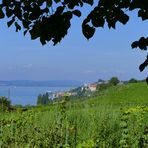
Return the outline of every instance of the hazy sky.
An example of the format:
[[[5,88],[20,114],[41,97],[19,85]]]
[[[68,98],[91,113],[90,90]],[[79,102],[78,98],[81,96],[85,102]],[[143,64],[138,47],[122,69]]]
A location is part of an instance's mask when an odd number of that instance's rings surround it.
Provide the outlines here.
[[[137,14],[132,14],[132,16],[126,27],[119,23],[117,25],[117,29],[115,30],[111,29],[110,31],[106,26],[105,29],[99,28],[94,36],[91,40],[87,41],[82,34],[81,27],[82,21],[77,18],[73,19],[72,25],[68,35],[64,39],[61,43],[54,47],[51,43],[49,43],[43,47],[40,43],[39,40],[31,41],[30,36],[28,35],[24,37],[22,32],[19,33],[15,33],[15,29],[13,27],[9,29],[7,28],[6,21],[1,20],[0,29],[1,36],[0,42],[1,46],[0,47],[0,80],[70,80],[91,81],[95,81],[99,79],[108,79],[113,76],[117,76],[124,81],[133,77],[138,79],[142,79],[146,77],[148,73],[148,67],[144,72],[140,73],[138,68],[141,63],[145,60],[147,53],[138,49],[131,49],[131,45],[132,41],[138,40],[142,36],[147,36],[148,30],[147,22],[141,22],[141,19],[136,17]]]

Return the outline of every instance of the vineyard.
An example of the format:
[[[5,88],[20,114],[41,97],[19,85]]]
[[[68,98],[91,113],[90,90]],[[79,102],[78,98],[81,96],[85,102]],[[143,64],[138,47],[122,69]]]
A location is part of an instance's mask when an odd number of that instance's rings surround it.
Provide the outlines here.
[[[30,109],[26,111],[18,110],[10,112],[0,112],[0,148],[30,148],[28,147],[43,148],[84,148],[148,148],[148,101],[147,99],[148,93],[146,84],[142,83],[143,84],[131,84],[126,86],[122,86],[114,87],[104,91],[96,97],[85,100],[67,101],[63,99],[62,101],[46,106],[40,106]]]

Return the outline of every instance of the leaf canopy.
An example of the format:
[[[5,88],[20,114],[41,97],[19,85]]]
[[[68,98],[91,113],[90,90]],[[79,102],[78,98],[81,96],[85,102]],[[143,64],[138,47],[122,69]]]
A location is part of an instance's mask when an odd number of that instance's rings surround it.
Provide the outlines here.
[[[46,44],[47,42],[52,41],[54,46],[55,45],[60,42],[68,33],[68,31],[71,26],[71,21],[74,16],[80,17],[84,13],[81,8],[85,6],[86,4],[93,8],[84,20],[82,24],[82,32],[85,38],[88,39],[92,38],[94,36],[95,32],[99,27],[104,27],[106,23],[109,28],[115,29],[117,22],[121,23],[122,25],[126,25],[130,18],[126,12],[131,11],[137,10],[137,17],[141,18],[141,21],[146,21],[148,18],[148,0],[100,0],[96,1],[92,0],[2,0],[0,7],[0,20],[6,17],[10,20],[7,23],[8,27],[14,25],[16,28],[16,32],[23,30],[25,36],[28,32],[30,35],[32,40],[39,39],[42,45]],[[148,42],[148,37],[142,37],[137,41],[133,42],[131,46],[133,49],[138,47],[142,50],[147,50]],[[147,64],[148,59],[139,67],[140,71],[143,71]]]

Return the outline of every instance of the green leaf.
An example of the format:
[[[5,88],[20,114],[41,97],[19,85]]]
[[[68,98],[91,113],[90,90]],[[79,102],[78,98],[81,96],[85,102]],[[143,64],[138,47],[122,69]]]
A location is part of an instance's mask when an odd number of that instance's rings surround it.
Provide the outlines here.
[[[54,0],[55,3],[58,3],[62,0]]]
[[[6,16],[5,15],[2,10],[2,8],[0,8],[0,19],[2,19]]]
[[[147,85],[148,83],[148,76],[146,79]]]
[[[140,42],[136,41],[132,43],[131,47],[133,48],[137,48],[139,44],[139,43]]]
[[[148,65],[148,56],[147,58],[139,67],[140,71],[142,72]]]
[[[20,29],[21,31],[21,26],[16,22],[15,23],[16,31],[17,33]]]
[[[29,30],[25,30],[24,33],[24,37],[28,31]]]
[[[6,9],[6,14],[8,18],[12,16],[13,15],[13,11],[10,9]]]
[[[94,27],[103,27],[105,22],[105,20],[101,17],[94,16],[92,19],[92,23]]]
[[[7,21],[7,26],[9,27],[14,23],[15,19],[13,17],[12,20],[11,19],[8,23]]]
[[[81,15],[81,12],[79,10],[75,10],[71,12],[78,17],[82,16]]]
[[[55,13],[58,14],[64,13],[63,12],[65,8],[64,6],[59,6],[56,11]]]
[[[52,0],[47,0],[46,3],[47,3],[47,7],[51,7],[52,5]]]
[[[46,42],[44,37],[40,37],[40,41],[43,46],[44,44],[45,46]]]
[[[92,36],[93,38],[93,36],[95,32],[95,28],[93,27],[88,26],[90,25],[84,24],[82,26],[82,31],[84,36],[88,39],[90,39]]]
[[[143,21],[148,19],[148,10],[144,10],[142,9],[138,11],[138,17],[141,17]]]
[[[119,21],[124,25],[128,22],[129,18],[129,16],[125,14],[124,14],[120,16]]]
[[[142,63],[139,67],[140,72],[142,72],[145,68],[145,67]]]

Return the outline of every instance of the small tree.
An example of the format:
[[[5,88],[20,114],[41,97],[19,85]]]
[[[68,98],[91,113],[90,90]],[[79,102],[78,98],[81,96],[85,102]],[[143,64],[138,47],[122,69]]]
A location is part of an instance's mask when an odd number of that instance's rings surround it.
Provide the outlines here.
[[[117,77],[113,77],[109,80],[109,84],[110,84],[115,86],[116,85],[120,82],[118,78]]]
[[[12,101],[8,100],[8,98],[4,97],[0,97],[0,110],[3,111],[8,111],[10,108],[11,102]]]
[[[37,105],[41,105],[42,103],[42,95],[40,94],[39,93],[37,101]]]
[[[97,90],[102,91],[100,90],[104,90],[110,87],[110,84],[108,82],[107,84],[103,83],[98,85],[97,86]]]
[[[106,80],[98,79],[98,83],[104,83],[105,81]]]
[[[41,95],[43,94],[39,94],[37,101],[37,105],[46,105],[50,103],[51,101],[49,98],[49,94],[47,93],[45,94]]]
[[[135,83],[139,82],[135,79],[133,78],[129,80],[129,83]]]

